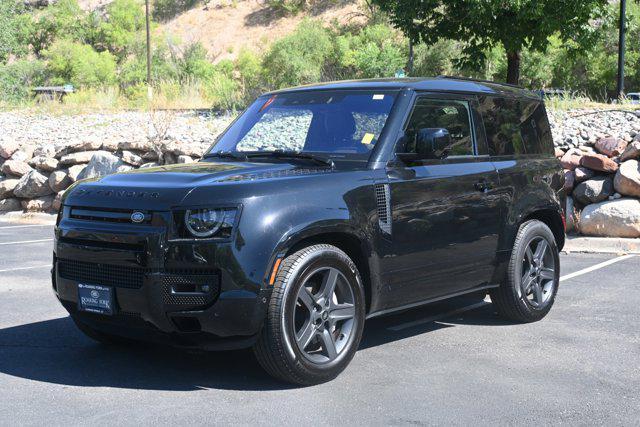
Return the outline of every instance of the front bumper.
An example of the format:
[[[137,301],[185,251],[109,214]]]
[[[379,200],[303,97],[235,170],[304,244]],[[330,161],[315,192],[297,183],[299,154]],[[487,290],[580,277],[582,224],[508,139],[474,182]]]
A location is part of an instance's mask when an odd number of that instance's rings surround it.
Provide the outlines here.
[[[271,290],[262,286],[262,273],[256,281],[254,272],[247,274],[232,241],[202,242],[171,239],[171,213],[154,212],[151,224],[137,225],[72,219],[66,211],[57,227],[52,276],[53,288],[59,300],[75,320],[102,332],[134,339],[209,350],[238,348],[251,346],[262,326]],[[114,290],[114,315],[108,316],[78,311],[78,283],[112,286]]]

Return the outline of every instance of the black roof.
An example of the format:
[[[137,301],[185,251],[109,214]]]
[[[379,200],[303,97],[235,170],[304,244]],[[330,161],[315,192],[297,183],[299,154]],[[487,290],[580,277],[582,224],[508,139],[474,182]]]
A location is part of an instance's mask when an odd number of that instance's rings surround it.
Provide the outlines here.
[[[471,93],[515,97],[522,97],[540,99],[540,96],[533,92],[517,86],[487,81],[443,76],[432,78],[399,78],[355,80],[321,83],[289,88],[271,92],[269,94],[283,93],[307,90],[333,90],[366,89],[393,90],[412,89],[418,91],[451,92]]]

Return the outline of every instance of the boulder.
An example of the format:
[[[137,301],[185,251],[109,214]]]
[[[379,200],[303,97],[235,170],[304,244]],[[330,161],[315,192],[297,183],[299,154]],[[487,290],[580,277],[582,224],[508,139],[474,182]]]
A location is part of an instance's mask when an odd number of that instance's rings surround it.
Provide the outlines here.
[[[614,188],[612,179],[608,177],[597,177],[581,183],[576,186],[573,192],[573,198],[582,205],[587,205],[593,203],[597,203],[608,199],[614,192]]]
[[[555,157],[559,159],[563,157],[565,153],[566,152],[558,148],[555,148]]]
[[[616,237],[621,237],[636,238],[640,237],[640,201],[628,198],[611,201],[607,201],[586,206],[580,216],[579,229],[582,234],[589,236]]]
[[[34,150],[33,155],[35,157],[55,157],[56,153],[56,150],[54,145],[50,144],[45,144],[38,147]]]
[[[621,165],[615,176],[614,182],[615,190],[619,193],[626,196],[640,197],[640,162],[636,160],[628,160]]]
[[[566,214],[566,233],[574,230],[576,225],[577,219],[573,198],[569,196],[566,199],[565,216]]]
[[[124,162],[130,165],[137,166],[141,166],[144,162],[143,158],[140,156],[130,151],[126,150],[125,149],[122,153],[121,157]]]
[[[103,176],[132,169],[130,166],[126,166],[120,158],[108,152],[104,152],[100,151],[93,155],[90,162],[84,170],[79,174],[78,179],[94,178]]]
[[[161,166],[156,162],[150,162],[149,163],[145,163],[139,167],[141,168],[139,169],[144,169],[149,168]]]
[[[2,157],[6,159],[9,159],[13,154],[15,152],[20,148],[20,146],[16,141],[10,140],[5,140],[0,142],[0,157]]]
[[[583,167],[577,167],[574,172],[575,173],[575,177],[576,183],[580,183],[585,181],[594,177],[595,173],[591,170]]]
[[[32,212],[37,211],[48,211],[52,209],[52,205],[54,200],[54,196],[43,196],[45,197],[40,197],[32,199],[26,200],[22,200],[21,203],[22,208],[26,211]]]
[[[624,152],[620,156],[620,162],[624,162],[628,160],[639,159],[640,157],[640,140],[635,141],[628,145]]]
[[[117,151],[118,149],[119,143],[115,140],[110,139],[108,140],[102,141],[102,146],[101,144],[100,150],[104,151],[108,151],[113,153]]]
[[[139,141],[123,141],[118,144],[118,148],[122,150],[147,151],[154,151],[154,145],[151,141],[145,140],[141,140]]]
[[[39,157],[35,157],[29,161],[29,165],[41,171],[48,172],[54,171],[58,167],[59,161],[52,157],[37,156]]]
[[[30,145],[25,145],[27,146],[23,146],[18,150],[13,153],[10,159],[18,161],[27,162],[33,157],[34,148]]]
[[[70,176],[69,178],[68,172],[62,171],[54,171],[49,177],[48,181],[50,187],[53,192],[57,193],[64,190],[70,186],[72,182]]]
[[[27,163],[21,161],[13,160],[6,160],[0,170],[7,175],[12,175],[20,177],[24,175],[33,170]]]
[[[62,204],[62,197],[65,192],[66,191],[59,191],[55,196],[53,200],[51,208],[56,211],[58,211],[60,208]]]
[[[575,182],[575,175],[574,171],[570,170],[565,170],[564,173],[565,177],[564,188],[567,193],[572,192],[570,191],[574,188]]]
[[[13,196],[13,191],[20,180],[16,179],[3,179],[1,180],[0,181],[0,199],[5,199]]]
[[[0,212],[18,211],[22,210],[21,204],[19,199],[13,198],[8,198],[10,199],[6,199],[0,200]]]
[[[75,165],[70,167],[67,171],[67,176],[72,183],[76,182],[78,180],[80,175],[84,170],[86,168],[87,164],[82,164],[78,165]]]
[[[623,153],[626,148],[628,143],[622,139],[611,137],[599,139],[596,143],[595,147],[597,151],[609,157],[614,157],[618,156]]]
[[[64,155],[60,159],[60,165],[65,166],[80,164],[90,162],[93,156],[99,153],[110,154],[106,152],[100,151],[85,151],[83,152],[77,152]]]
[[[13,192],[16,197],[24,198],[28,199],[48,195],[52,193],[48,183],[48,177],[35,170],[32,170],[21,178],[14,189]]]
[[[571,148],[573,149],[568,150],[561,159],[561,164],[564,169],[573,170],[580,165],[581,157],[585,154],[580,150],[575,148]]]
[[[87,139],[81,142],[68,146],[68,153],[72,153],[84,151],[95,151],[100,150],[103,144],[101,140],[95,139]]]
[[[616,172],[619,166],[615,161],[611,159],[604,155],[598,154],[586,154],[581,157],[580,161],[580,165],[589,169],[596,171],[611,173]]]
[[[194,159],[192,157],[185,155],[179,155],[177,159],[177,163],[180,164],[194,163]]]

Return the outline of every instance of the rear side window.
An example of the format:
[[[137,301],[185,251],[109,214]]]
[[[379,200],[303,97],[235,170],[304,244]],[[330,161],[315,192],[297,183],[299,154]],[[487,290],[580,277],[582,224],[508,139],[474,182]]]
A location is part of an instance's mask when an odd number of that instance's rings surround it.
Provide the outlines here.
[[[470,108],[468,101],[448,100],[441,100],[429,98],[419,98],[416,102],[415,106],[405,132],[411,142],[413,141],[419,130],[425,128],[443,128],[447,130],[451,136],[452,142],[449,153],[450,156],[474,155],[471,127]],[[411,144],[407,147],[411,152]]]
[[[494,156],[536,154],[551,154],[553,149],[552,139],[544,104],[538,101],[502,98],[498,97],[479,97],[480,105],[479,110],[483,118],[490,154]]]

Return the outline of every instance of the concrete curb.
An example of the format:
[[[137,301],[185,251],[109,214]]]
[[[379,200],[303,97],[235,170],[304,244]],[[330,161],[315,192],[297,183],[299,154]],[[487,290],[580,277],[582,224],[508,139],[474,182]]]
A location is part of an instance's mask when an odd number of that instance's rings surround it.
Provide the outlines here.
[[[567,236],[566,242],[562,252],[595,253],[626,254],[640,254],[640,239],[628,238],[615,238],[593,237],[571,236]]]
[[[15,212],[11,212],[0,214],[0,223],[6,223],[6,222],[23,224],[46,225],[55,225],[56,219],[56,214],[38,213],[25,213],[18,211]]]

